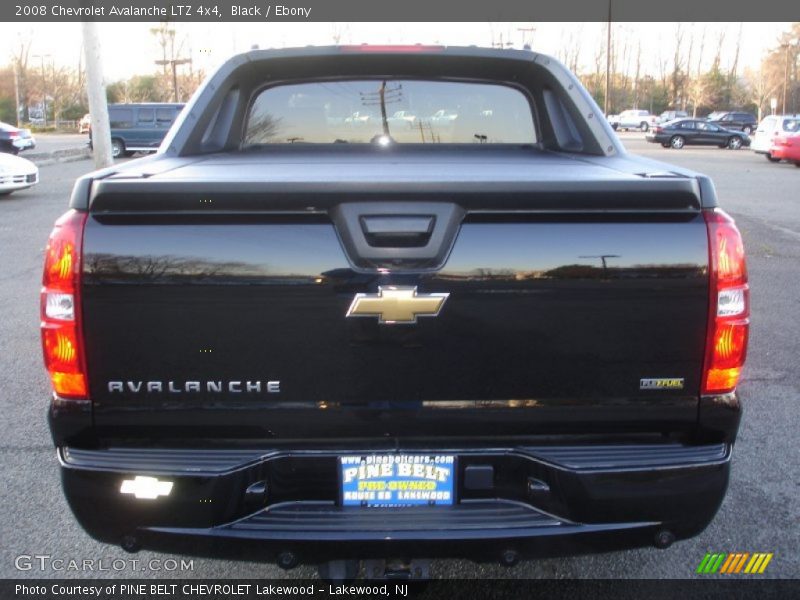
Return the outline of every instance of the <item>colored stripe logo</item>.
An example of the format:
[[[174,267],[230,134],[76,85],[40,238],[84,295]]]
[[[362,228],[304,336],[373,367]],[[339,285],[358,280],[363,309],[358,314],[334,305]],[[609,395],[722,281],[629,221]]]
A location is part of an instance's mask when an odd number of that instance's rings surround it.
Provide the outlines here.
[[[696,574],[762,574],[773,557],[773,553],[706,553],[696,570]]]

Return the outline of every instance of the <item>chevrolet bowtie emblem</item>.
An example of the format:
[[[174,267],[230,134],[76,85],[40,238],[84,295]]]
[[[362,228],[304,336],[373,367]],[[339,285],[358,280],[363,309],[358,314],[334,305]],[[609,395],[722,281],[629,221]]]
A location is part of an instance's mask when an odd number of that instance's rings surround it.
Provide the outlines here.
[[[346,317],[378,317],[380,324],[411,324],[416,323],[418,317],[434,317],[438,315],[450,293],[417,294],[417,287],[379,286],[377,294],[370,294],[360,293],[355,296],[347,312]]]

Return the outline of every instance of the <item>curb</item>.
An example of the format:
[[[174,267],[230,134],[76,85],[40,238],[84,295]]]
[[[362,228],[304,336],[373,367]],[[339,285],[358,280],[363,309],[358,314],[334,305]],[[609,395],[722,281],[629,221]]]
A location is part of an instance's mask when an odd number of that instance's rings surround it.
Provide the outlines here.
[[[57,163],[70,162],[86,159],[90,157],[91,153],[88,147],[83,148],[74,148],[45,153],[37,153],[29,154],[23,157],[40,167]]]

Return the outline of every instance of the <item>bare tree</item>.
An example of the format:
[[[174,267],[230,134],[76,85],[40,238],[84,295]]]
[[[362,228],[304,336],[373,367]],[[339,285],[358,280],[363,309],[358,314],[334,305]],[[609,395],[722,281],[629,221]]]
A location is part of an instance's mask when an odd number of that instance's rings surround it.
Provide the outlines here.
[[[687,96],[692,106],[692,116],[696,118],[698,107],[702,105],[708,101],[709,94],[709,90],[706,79],[703,75],[692,78],[692,79],[686,89]]]
[[[181,65],[189,65],[191,70],[192,59],[182,57],[186,40],[186,35],[178,35],[176,27],[170,27],[168,22],[163,22],[157,27],[151,28],[150,32],[156,37],[161,50],[162,58],[155,63],[162,66],[162,87],[172,87],[174,101],[178,102],[187,95],[185,89],[180,88],[177,67]]]
[[[690,29],[689,38],[689,45],[686,64],[687,64],[687,77],[691,78],[691,70],[692,61],[695,39],[694,23],[689,24]],[[699,69],[697,74],[699,75]]]
[[[583,35],[582,27],[577,30],[569,30],[567,38],[563,44],[560,44],[556,56],[564,64],[573,72],[577,73],[578,69],[578,64],[581,48],[581,42]]]
[[[700,77],[702,70],[702,66],[705,44],[707,29],[706,25],[704,24],[701,31],[700,43],[699,52],[695,74],[695,77]]]
[[[344,37],[349,44],[350,41],[350,28],[348,23],[341,23],[335,22],[331,24],[331,36],[334,44],[339,46],[342,42],[342,40]]]
[[[274,143],[280,141],[278,137],[281,132],[281,119],[275,117],[268,113],[261,113],[251,117],[243,143],[245,146],[269,143]]]
[[[572,51],[566,64],[572,72],[578,72],[578,63],[581,51],[581,42],[583,38],[583,26],[580,26],[575,34],[575,39],[572,41],[572,32],[570,35],[570,40],[569,47]]]
[[[150,29],[150,33],[156,37],[157,42],[161,49],[162,73],[165,78],[168,76],[168,61],[174,57],[174,48],[176,31],[168,22],[164,21],[157,26]]]
[[[12,65],[17,75],[19,95],[22,110],[22,114],[17,116],[23,121],[29,121],[29,107],[33,85],[31,80],[32,76],[29,68],[30,52],[33,39],[33,35],[24,36],[20,34],[12,52]]]
[[[641,90],[639,85],[641,73],[641,64],[642,52],[641,41],[639,41],[637,47],[635,67],[634,86],[634,107],[637,108],[639,107],[639,103]]]
[[[757,108],[759,122],[762,118],[764,113],[764,109],[767,105],[769,100],[778,90],[781,84],[780,80],[776,80],[774,73],[772,77],[768,71],[767,61],[764,61],[761,68],[756,71],[748,70],[745,71],[745,79],[749,93],[749,101],[753,102]]]
[[[738,66],[742,36],[743,27],[743,23],[740,23],[736,40],[735,48],[734,57],[732,64],[729,71],[729,76],[731,80],[735,80],[737,76]]]
[[[683,63],[682,48],[684,36],[684,32],[680,23],[678,23],[675,32],[675,41],[672,72],[670,78],[671,92],[671,104],[677,105],[680,100],[683,109],[685,110],[686,102],[685,94],[683,94],[683,89],[685,81],[685,75],[683,71]]]
[[[716,49],[713,60],[712,65],[712,71],[719,71],[721,63],[721,56],[726,36],[726,29],[723,28],[719,33],[717,39]]]

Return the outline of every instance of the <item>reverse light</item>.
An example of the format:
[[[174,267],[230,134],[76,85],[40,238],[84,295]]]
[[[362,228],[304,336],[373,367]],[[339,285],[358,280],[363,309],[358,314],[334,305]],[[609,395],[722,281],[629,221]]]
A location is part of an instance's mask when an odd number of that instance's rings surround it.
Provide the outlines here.
[[[74,320],[74,295],[72,294],[49,292],[46,297],[45,316],[50,319],[69,320]]]
[[[746,357],[749,327],[749,290],[742,238],[732,218],[719,208],[705,213],[709,242],[709,292],[710,296],[707,337],[702,389],[702,394],[721,394],[733,391],[737,385]]]
[[[85,369],[84,346],[80,318],[80,294],[81,253],[83,230],[87,215],[71,209],[57,221],[48,241],[45,257],[43,284],[41,295],[41,332],[45,366],[50,376],[53,390],[60,398],[85,399],[89,396]]]

